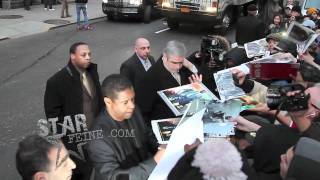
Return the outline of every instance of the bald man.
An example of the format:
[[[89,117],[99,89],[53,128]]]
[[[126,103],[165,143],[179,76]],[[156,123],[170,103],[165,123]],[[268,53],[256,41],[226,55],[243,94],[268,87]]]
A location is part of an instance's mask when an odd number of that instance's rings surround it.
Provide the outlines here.
[[[145,75],[148,70],[155,62],[154,58],[150,55],[150,44],[148,40],[144,38],[139,38],[135,41],[134,48],[135,53],[127,60],[121,64],[120,70],[120,74],[124,75],[125,76],[130,80],[133,85],[134,89],[136,87],[139,82]]]

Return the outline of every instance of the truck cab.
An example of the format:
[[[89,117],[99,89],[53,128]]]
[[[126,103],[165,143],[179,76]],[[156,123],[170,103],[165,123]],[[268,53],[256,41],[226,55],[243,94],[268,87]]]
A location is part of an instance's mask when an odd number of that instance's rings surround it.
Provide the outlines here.
[[[102,0],[102,10],[107,16],[108,20],[116,20],[120,18],[121,17],[134,17],[142,19],[145,23],[149,23],[151,19],[152,14],[154,14],[156,10],[155,8],[155,4],[157,4],[152,0]]]
[[[159,0],[158,7],[161,11],[163,15],[167,20],[167,25],[168,23],[169,28],[174,29],[178,28],[180,22],[187,22],[202,23],[216,26],[226,29],[228,29],[242,7],[244,5],[254,2],[254,0]]]

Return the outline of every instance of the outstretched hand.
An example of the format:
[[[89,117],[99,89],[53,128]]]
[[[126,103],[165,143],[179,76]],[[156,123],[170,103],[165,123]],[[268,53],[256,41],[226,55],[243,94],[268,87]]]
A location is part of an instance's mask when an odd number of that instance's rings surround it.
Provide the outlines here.
[[[259,130],[261,126],[258,125],[246,119],[241,116],[239,116],[231,120],[235,122],[235,125],[237,129],[247,132],[254,132]]]
[[[239,85],[242,85],[244,82],[246,77],[245,73],[241,71],[238,69],[235,68],[231,70],[232,74],[236,76],[239,81]]]
[[[189,78],[190,83],[202,82],[202,75],[201,74],[197,75],[199,74],[192,74]]]
[[[187,152],[191,150],[201,144],[201,141],[197,138],[195,142],[189,145],[190,144],[185,144],[184,147],[184,151]]]

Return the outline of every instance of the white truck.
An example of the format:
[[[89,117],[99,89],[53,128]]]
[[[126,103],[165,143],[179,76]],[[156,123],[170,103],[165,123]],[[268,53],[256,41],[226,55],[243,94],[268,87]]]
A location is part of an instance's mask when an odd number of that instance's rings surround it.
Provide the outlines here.
[[[255,3],[255,0],[158,0],[158,7],[161,11],[163,16],[167,19],[167,23],[170,29],[178,29],[180,22],[184,22],[203,23],[223,28],[224,31],[229,28],[231,24],[241,12],[243,8],[246,9],[246,6],[251,3]]]
[[[152,15],[157,15],[159,10],[155,8],[156,4],[155,0],[102,0],[102,10],[107,16],[108,20],[116,20],[121,17],[136,17],[141,19],[146,23],[150,22]]]

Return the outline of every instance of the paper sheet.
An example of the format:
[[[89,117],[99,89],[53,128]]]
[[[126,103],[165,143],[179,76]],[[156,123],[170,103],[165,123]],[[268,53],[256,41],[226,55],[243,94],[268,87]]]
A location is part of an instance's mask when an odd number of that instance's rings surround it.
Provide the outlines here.
[[[203,124],[202,120],[201,120],[204,113],[204,110],[202,110],[197,113],[185,122],[176,128],[173,132],[170,139],[166,149],[163,157],[159,163],[155,168],[149,177],[148,180],[165,180],[172,169],[178,161],[184,154],[184,145],[187,144],[192,144],[196,139],[197,138],[202,142],[204,141],[203,132]]]

